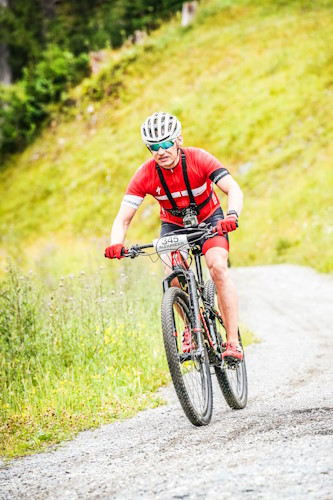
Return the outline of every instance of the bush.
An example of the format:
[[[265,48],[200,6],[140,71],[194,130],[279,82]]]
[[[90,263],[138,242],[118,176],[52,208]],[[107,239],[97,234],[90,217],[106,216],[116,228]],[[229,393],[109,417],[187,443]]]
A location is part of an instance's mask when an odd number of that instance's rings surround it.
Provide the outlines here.
[[[89,58],[87,54],[82,54],[76,57],[69,51],[63,51],[58,46],[50,45],[44,53],[43,61],[39,62],[32,70],[25,69],[23,81],[28,95],[32,96],[36,102],[45,104],[58,101],[62,96],[63,92],[67,90],[72,86],[77,83],[85,76],[89,74]]]
[[[45,111],[42,106],[38,105],[32,97],[27,94],[22,84],[18,84],[10,87],[0,87],[0,158],[6,154],[21,150],[30,142],[34,135],[37,125],[45,115]]]
[[[0,87],[0,160],[5,154],[22,150],[33,138],[41,123],[48,115],[48,104],[63,99],[68,89],[80,81],[89,71],[89,57],[85,53],[76,57],[69,51],[62,51],[59,47],[52,45],[44,52],[43,59],[31,70],[25,69],[23,82],[9,87]]]

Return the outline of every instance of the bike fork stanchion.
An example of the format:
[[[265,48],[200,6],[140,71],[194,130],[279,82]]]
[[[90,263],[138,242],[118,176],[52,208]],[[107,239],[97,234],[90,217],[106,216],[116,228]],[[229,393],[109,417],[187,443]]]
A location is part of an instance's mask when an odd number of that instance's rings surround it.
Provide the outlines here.
[[[197,336],[198,350],[198,354],[201,355],[203,354],[203,345],[202,336],[203,330],[201,324],[201,319],[199,306],[197,294],[197,287],[194,274],[191,270],[187,274],[187,278],[189,299],[190,307],[192,312],[193,322],[193,330]]]

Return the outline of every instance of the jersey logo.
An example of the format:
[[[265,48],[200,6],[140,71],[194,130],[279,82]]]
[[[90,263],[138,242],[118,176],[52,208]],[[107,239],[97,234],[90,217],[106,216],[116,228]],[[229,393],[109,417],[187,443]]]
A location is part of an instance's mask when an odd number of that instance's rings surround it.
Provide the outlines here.
[[[159,185],[156,190],[156,191],[159,196],[161,192],[161,188]]]

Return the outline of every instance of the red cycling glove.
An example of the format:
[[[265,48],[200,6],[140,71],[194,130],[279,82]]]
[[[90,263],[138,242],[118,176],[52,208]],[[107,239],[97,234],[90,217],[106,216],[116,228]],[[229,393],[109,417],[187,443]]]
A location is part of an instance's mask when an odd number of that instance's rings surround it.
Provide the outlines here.
[[[229,232],[236,230],[237,226],[237,217],[233,215],[227,215],[226,219],[219,220],[217,223],[217,230],[219,235],[222,236]]]
[[[122,244],[118,243],[120,244],[115,244],[110,246],[105,249],[105,257],[110,258],[108,259],[113,259],[115,258],[120,259],[124,257],[124,255],[121,255],[123,248],[126,255],[127,251],[127,250]]]

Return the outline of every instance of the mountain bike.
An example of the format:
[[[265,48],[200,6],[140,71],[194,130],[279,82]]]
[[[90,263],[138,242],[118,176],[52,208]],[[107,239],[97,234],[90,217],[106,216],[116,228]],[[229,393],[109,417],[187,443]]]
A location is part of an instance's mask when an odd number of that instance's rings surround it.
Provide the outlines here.
[[[227,363],[223,361],[222,355],[226,348],[226,333],[222,317],[218,309],[216,289],[213,280],[204,281],[201,260],[202,252],[197,242],[202,238],[211,238],[217,234],[217,229],[201,222],[196,228],[180,229],[148,244],[132,246],[122,250],[123,257],[135,258],[141,255],[154,255],[146,251],[153,247],[157,256],[171,255],[171,272],[163,281],[163,296],[161,310],[162,330],[167,361],[175,390],[184,412],[192,424],[196,426],[206,425],[211,421],[213,406],[213,399],[211,371],[215,372],[219,386],[228,405],[234,409],[241,409],[246,406],[248,390],[245,356],[241,362]],[[191,335],[191,343],[184,353],[182,346],[184,332]],[[240,345],[242,345],[241,335],[238,331]],[[170,285],[175,279],[178,286]],[[194,260],[195,270],[190,267]]]

